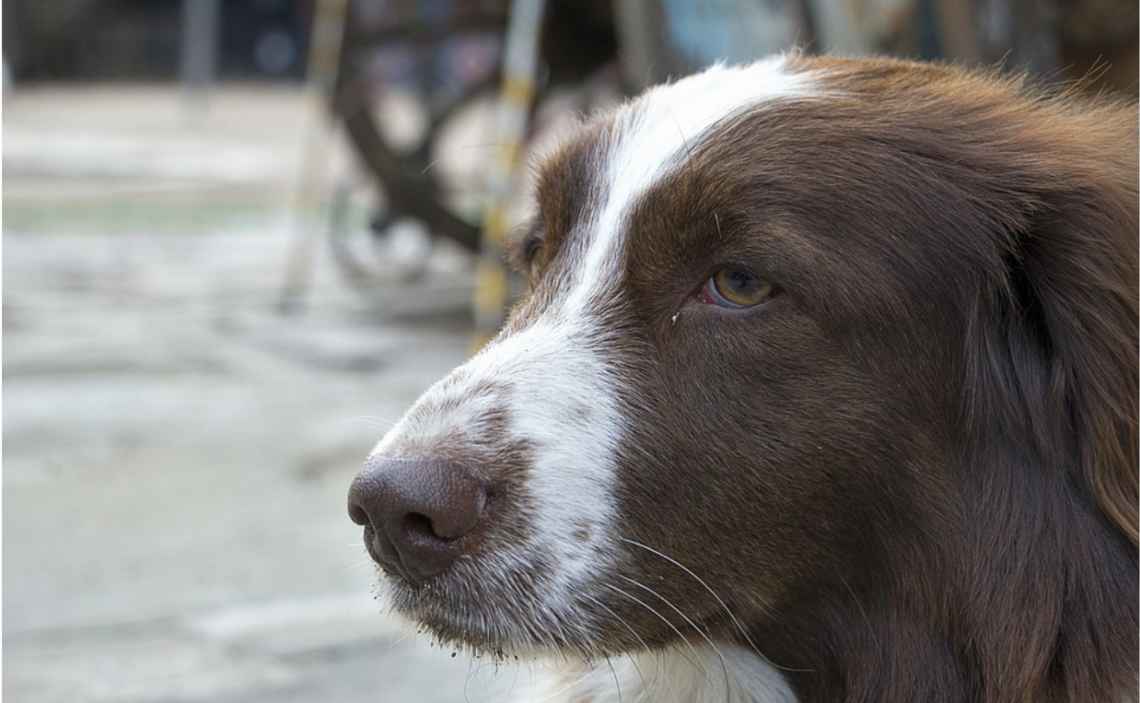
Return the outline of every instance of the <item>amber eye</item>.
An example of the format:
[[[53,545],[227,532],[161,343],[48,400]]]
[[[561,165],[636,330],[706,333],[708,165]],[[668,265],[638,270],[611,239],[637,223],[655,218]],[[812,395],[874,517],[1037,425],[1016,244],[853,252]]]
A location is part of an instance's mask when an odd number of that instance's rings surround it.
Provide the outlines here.
[[[701,293],[701,301],[730,308],[743,308],[755,306],[764,302],[771,297],[774,291],[774,287],[746,268],[735,266],[728,266],[717,271],[706,283]]]

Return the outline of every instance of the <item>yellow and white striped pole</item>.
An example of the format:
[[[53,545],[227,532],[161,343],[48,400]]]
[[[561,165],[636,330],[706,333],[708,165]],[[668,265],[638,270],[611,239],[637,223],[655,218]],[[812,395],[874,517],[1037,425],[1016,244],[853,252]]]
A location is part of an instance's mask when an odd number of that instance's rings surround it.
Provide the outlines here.
[[[294,312],[303,305],[314,277],[319,231],[306,219],[306,209],[321,188],[331,142],[335,131],[335,124],[328,118],[327,102],[337,78],[341,48],[347,22],[349,0],[316,0],[306,75],[307,113],[304,151],[302,155],[293,204],[293,241],[287,254],[285,279],[278,307],[281,312]]]
[[[510,296],[509,278],[503,258],[504,245],[508,227],[507,210],[527,128],[531,104],[535,96],[539,44],[545,0],[513,0],[511,7],[503,63],[503,75],[497,110],[496,136],[497,152],[488,179],[488,200],[484,216],[474,298],[474,307],[476,327],[475,349],[480,348],[495,335],[503,323]]]

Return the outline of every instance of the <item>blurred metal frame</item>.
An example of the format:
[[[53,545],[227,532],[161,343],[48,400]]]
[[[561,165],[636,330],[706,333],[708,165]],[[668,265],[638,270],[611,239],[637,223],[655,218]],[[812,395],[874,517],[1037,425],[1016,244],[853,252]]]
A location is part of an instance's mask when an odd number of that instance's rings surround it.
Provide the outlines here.
[[[369,103],[371,92],[368,77],[357,70],[360,53],[372,47],[395,41],[416,43],[431,46],[465,32],[502,30],[509,20],[506,12],[485,11],[463,17],[461,22],[449,22],[441,26],[426,26],[404,21],[378,29],[359,19],[359,2],[350,2],[347,9],[345,32],[338,59],[339,68],[332,92],[332,111],[344,124],[346,135],[362,165],[383,192],[390,206],[384,222],[376,223],[379,229],[398,217],[412,217],[422,222],[437,236],[452,240],[469,251],[477,252],[480,240],[479,226],[457,215],[443,203],[441,187],[429,169],[431,138],[425,139],[417,151],[403,156],[391,147],[384,138]],[[431,112],[427,132],[429,136],[478,95],[492,91],[501,71],[495,69],[486,78],[465,87],[464,91]]]

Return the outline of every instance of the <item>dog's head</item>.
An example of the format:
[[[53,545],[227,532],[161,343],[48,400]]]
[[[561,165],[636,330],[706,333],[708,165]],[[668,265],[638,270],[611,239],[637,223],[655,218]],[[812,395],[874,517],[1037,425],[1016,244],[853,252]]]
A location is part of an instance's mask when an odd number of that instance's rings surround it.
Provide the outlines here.
[[[446,640],[492,651],[622,652],[665,644],[693,626],[728,638],[745,622],[777,618],[786,603],[831,584],[858,582],[903,563],[920,570],[928,556],[910,548],[932,533],[952,537],[978,517],[973,497],[990,478],[975,470],[982,457],[1007,456],[1017,481],[1037,481],[1029,473],[1057,465],[1121,529],[1135,536],[1135,127],[1128,111],[1109,106],[1076,109],[1065,96],[1039,96],[1016,82],[942,67],[884,60],[833,60],[788,56],[743,67],[717,67],[653,91],[585,125],[541,166],[537,219],[516,252],[531,287],[493,343],[427,391],[376,447],[350,493],[350,512],[388,578],[393,606]]]

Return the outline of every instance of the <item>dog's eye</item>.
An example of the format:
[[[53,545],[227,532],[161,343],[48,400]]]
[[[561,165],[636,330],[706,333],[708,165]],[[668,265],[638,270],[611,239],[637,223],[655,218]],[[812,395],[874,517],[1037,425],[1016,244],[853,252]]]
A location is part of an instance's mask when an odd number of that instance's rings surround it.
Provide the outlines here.
[[[526,272],[532,280],[537,276],[539,267],[543,244],[542,240],[535,238],[531,238],[525,245],[525,249],[523,254],[526,268]]]
[[[710,277],[702,289],[699,298],[703,302],[729,308],[744,308],[756,306],[770,298],[774,292],[774,287],[749,270],[739,266],[729,266],[720,269]]]
[[[542,251],[544,243],[541,237],[533,232],[520,240],[514,240],[508,248],[507,255],[508,262],[513,270],[525,276],[533,283],[538,274],[542,258]]]

